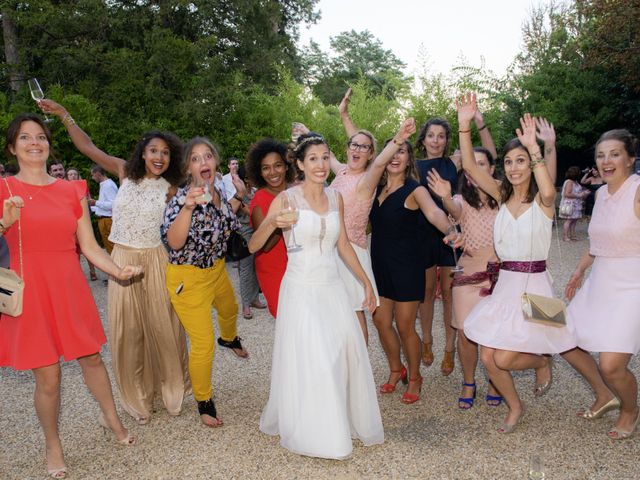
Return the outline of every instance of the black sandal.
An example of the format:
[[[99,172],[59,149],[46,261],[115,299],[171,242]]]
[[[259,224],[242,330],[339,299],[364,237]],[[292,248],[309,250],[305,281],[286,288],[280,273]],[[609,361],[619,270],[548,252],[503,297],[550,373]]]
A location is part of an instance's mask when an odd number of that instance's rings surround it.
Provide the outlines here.
[[[241,338],[237,336],[231,341],[223,340],[220,336],[217,341],[219,345],[228,348],[232,349],[232,350],[238,357],[243,358],[248,358],[248,353],[243,347],[241,343]]]
[[[202,421],[203,424],[210,427],[217,427],[223,425],[222,421],[217,418],[217,414],[216,409],[214,402],[212,398],[208,400],[204,401],[197,401],[198,411],[200,415],[208,415],[214,419],[219,423],[215,424],[209,424]]]

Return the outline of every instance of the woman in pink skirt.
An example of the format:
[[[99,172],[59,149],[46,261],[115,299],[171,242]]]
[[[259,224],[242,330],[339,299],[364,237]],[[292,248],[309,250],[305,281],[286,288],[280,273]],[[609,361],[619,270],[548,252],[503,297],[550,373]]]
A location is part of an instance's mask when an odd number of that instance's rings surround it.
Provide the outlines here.
[[[465,269],[454,276],[452,284],[453,314],[452,326],[457,329],[457,348],[463,372],[463,382],[461,395],[458,400],[459,409],[468,409],[473,406],[476,395],[475,373],[478,359],[478,345],[468,340],[464,334],[464,322],[470,312],[483,297],[490,294],[491,279],[497,272],[498,260],[493,243],[493,227],[498,211],[498,203],[466,175],[460,177],[460,194],[452,197],[451,184],[442,178],[435,169],[429,172],[429,188],[442,199],[445,209],[461,226],[465,249],[457,264]],[[495,160],[489,151],[482,147],[475,147],[473,152],[477,166],[493,176],[495,168]],[[486,400],[490,406],[499,406],[502,399],[490,382]]]
[[[551,242],[553,217],[555,213],[555,186],[556,162],[555,151],[550,152],[545,149],[546,157],[542,156],[537,141],[541,136],[544,120],[536,120],[527,113],[520,120],[521,127],[516,130],[517,137],[506,144],[502,153],[504,163],[505,179],[499,187],[491,175],[477,166],[473,158],[470,127],[476,108],[475,95],[470,94],[457,102],[460,132],[460,144],[465,172],[486,192],[501,205],[494,226],[494,246],[501,263],[499,278],[492,295],[481,300],[465,319],[464,330],[466,337],[481,346],[481,359],[493,384],[504,398],[509,409],[506,417],[498,432],[504,434],[512,432],[524,411],[524,406],[515,387],[511,370],[536,369],[541,383],[533,390],[540,396],[551,386],[551,365],[545,354],[561,353],[572,349],[577,345],[571,325],[556,328],[526,321],[522,312],[521,297],[524,292],[550,297],[554,296],[551,279],[546,269],[546,262]]]
[[[579,349],[599,353],[599,370],[611,392],[601,383],[590,382],[595,391],[596,401],[592,406],[579,414],[586,419],[597,419],[608,411],[620,408],[618,419],[607,434],[612,440],[628,439],[634,432],[640,417],[637,401],[637,380],[628,367],[631,356],[640,352],[640,221],[640,176],[633,173],[637,141],[627,130],[611,130],[602,135],[596,145],[596,165],[606,184],[597,191],[594,209],[589,228],[590,248],[582,257],[566,288],[566,297],[572,300],[568,312],[575,325]],[[576,349],[575,356],[591,357],[583,351]],[[583,286],[582,282],[586,271],[591,266],[591,271]]]

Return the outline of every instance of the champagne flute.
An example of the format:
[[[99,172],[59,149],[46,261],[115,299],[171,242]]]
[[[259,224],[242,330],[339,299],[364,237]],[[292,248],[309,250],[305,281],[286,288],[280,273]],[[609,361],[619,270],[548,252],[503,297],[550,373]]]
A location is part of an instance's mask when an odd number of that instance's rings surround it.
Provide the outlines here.
[[[449,240],[448,245],[452,248],[455,264],[451,271],[453,274],[458,273],[462,273],[464,270],[464,268],[458,264],[458,256],[456,250],[454,246],[455,243],[454,240]],[[453,225],[454,231],[459,232],[458,226],[455,222]]]
[[[285,220],[297,222],[299,215],[299,211],[295,199],[284,193],[281,197],[281,205],[282,209],[280,214]],[[293,252],[301,250],[302,246],[297,243],[295,236],[294,224],[289,227],[290,228],[291,236],[289,241],[285,243],[286,247],[289,252]]]
[[[35,102],[39,105],[41,100],[45,99],[44,93],[42,89],[39,84],[38,80],[36,78],[28,79],[28,84],[31,96]],[[44,119],[45,123],[51,122],[51,118],[50,120],[45,114]]]
[[[208,229],[207,226],[210,222],[211,218],[208,211],[207,204],[212,201],[212,197],[210,189],[209,183],[203,179],[199,178],[194,178],[193,183],[194,187],[200,187],[204,189],[204,191],[202,194],[195,198],[196,202],[200,205],[202,205],[204,214],[203,215],[204,228],[201,228],[197,231],[202,232],[210,232],[214,230],[211,225]]]
[[[531,454],[529,467],[528,478],[531,480],[544,480],[546,477],[544,470],[544,466],[541,454],[539,452],[535,452]]]

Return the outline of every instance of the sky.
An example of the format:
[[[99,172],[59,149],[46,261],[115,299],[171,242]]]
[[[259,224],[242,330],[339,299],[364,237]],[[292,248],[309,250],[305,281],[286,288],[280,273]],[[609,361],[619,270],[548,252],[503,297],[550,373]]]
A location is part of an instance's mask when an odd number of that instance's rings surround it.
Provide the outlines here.
[[[301,26],[300,46],[307,45],[311,39],[320,44],[323,51],[329,51],[329,37],[351,30],[361,31],[368,30],[382,42],[383,48],[390,50],[407,65],[406,73],[414,74],[419,65],[420,51],[427,54],[427,64],[430,73],[448,73],[462,54],[472,66],[479,67],[483,64],[501,77],[522,47],[521,27],[533,8],[547,0],[375,0],[320,0],[317,6],[322,16],[318,23],[309,27]]]

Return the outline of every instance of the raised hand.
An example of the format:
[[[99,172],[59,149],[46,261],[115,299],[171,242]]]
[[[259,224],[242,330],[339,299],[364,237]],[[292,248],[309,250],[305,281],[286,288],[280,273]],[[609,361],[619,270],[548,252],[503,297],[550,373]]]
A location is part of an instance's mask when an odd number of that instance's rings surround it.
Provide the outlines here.
[[[247,192],[247,189],[245,184],[242,180],[238,175],[234,173],[234,174],[231,175],[232,183],[236,189],[236,195],[240,198],[244,198]]]
[[[556,139],[556,135],[555,130],[553,124],[549,122],[546,118],[542,117],[536,117],[535,122],[537,129],[536,134],[537,138],[546,144],[555,144]]]
[[[67,112],[65,108],[61,105],[54,101],[50,99],[44,99],[40,101],[39,100],[38,105],[42,112],[46,114],[52,114],[60,118],[64,116]]]
[[[352,89],[350,88],[349,88],[342,99],[339,105],[339,111],[340,115],[348,115],[348,109],[349,105],[350,97],[352,93]]]
[[[535,119],[529,113],[525,113],[525,115],[520,119],[520,123],[521,127],[516,129],[516,134],[518,139],[523,146],[529,150],[532,149],[538,148],[536,138],[537,132]]]
[[[473,118],[473,119],[476,125],[476,127],[480,128],[485,125],[485,122],[483,116],[481,112],[477,107]]]
[[[458,99],[456,99],[456,108],[458,112],[458,118],[459,124],[461,128],[467,129],[471,121],[473,120],[477,110],[476,93],[468,93],[467,95],[463,95]]]
[[[435,169],[431,169],[428,174],[428,180],[427,178],[429,189],[441,198],[451,198],[451,185],[449,181],[442,179],[442,178]]]
[[[399,129],[395,137],[398,142],[404,142],[413,135],[416,131],[416,124],[414,118],[409,118],[404,120]]]

